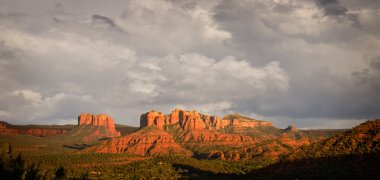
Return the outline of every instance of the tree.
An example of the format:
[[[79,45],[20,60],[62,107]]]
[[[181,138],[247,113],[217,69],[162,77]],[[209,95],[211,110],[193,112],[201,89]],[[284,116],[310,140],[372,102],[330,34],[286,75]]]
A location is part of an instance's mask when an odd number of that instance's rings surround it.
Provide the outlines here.
[[[61,165],[60,166],[57,170],[56,168],[55,174],[55,178],[58,179],[65,179],[66,173],[66,172],[65,168]]]
[[[28,180],[38,180],[42,178],[40,174],[39,173],[39,167],[37,166],[33,163],[27,170],[25,175],[25,179]]]

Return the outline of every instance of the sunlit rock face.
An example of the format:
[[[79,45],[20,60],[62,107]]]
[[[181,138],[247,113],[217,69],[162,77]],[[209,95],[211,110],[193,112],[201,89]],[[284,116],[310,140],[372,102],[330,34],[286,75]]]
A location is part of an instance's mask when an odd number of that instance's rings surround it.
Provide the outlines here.
[[[34,136],[43,137],[52,136],[62,134],[67,132],[71,129],[62,129],[56,128],[58,129],[50,128],[40,128],[36,127],[30,128],[21,128],[7,127],[10,126],[14,126],[4,122],[0,122],[0,134],[13,135],[19,134],[22,135],[30,135]]]
[[[108,132],[106,133],[111,137],[115,137],[120,136],[120,132],[116,131],[114,121],[112,118],[105,114],[98,114],[100,115],[93,114],[89,114],[83,113],[79,116],[78,117],[78,126],[89,125],[93,126],[104,127],[106,128]]]
[[[157,127],[162,130],[164,125],[169,125],[178,123],[186,131],[195,131],[205,129],[209,129],[209,130],[213,129],[217,130],[225,128],[226,126],[245,127],[270,126],[272,126],[271,122],[261,121],[257,120],[248,118],[238,114],[228,115],[223,118],[219,118],[216,116],[204,115],[194,110],[193,111],[189,111],[178,109],[174,109],[171,114],[164,115],[162,112],[158,112],[153,110],[149,112],[145,113],[141,115],[140,123],[140,127],[152,126],[153,125]]]

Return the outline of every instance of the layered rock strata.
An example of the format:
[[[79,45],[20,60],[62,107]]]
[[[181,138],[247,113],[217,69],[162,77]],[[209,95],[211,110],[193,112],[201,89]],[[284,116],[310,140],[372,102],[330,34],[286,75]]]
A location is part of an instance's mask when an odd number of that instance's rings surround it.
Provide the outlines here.
[[[69,131],[71,129],[64,129],[46,128],[40,128],[36,127],[30,128],[24,128],[27,126],[15,126],[21,128],[15,128],[9,127],[8,128],[9,124],[4,122],[0,122],[0,134],[13,135],[19,134],[20,135],[29,135],[41,137],[52,136],[65,133]],[[10,126],[14,126],[16,125],[12,125]]]

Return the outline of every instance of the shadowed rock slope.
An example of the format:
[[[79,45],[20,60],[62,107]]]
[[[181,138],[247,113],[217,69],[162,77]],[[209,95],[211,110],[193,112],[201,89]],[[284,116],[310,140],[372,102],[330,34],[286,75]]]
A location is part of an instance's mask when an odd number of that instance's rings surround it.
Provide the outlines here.
[[[361,124],[355,127],[351,130],[343,132],[331,137],[324,140],[313,143],[308,146],[300,148],[295,151],[287,156],[287,159],[298,159],[311,158],[332,157],[346,155],[355,154],[378,153],[380,152],[380,119],[376,119]]]

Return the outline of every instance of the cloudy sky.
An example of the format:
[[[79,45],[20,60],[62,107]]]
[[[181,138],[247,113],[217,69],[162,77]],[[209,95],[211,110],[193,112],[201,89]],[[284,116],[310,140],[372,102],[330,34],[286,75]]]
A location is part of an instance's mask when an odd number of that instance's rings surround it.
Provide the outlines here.
[[[222,116],[228,113],[235,112],[272,122],[280,128],[292,123],[302,128],[349,128],[367,119],[380,118],[380,3],[376,0],[196,0],[114,0],[110,1],[92,0],[0,0],[0,119],[15,124],[75,124],[77,115],[82,112],[97,113],[107,113],[113,117],[117,123],[138,126],[140,114],[153,109],[167,113],[176,107]]]

